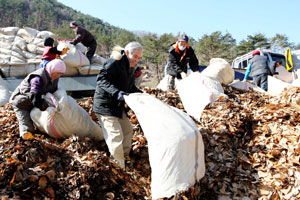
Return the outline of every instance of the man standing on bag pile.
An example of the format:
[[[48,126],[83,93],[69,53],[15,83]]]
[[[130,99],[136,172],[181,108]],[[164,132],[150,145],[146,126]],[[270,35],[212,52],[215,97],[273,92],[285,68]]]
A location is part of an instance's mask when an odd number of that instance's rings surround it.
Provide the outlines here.
[[[138,42],[131,42],[126,45],[124,49],[120,47],[115,47],[109,59],[104,64],[97,77],[97,85],[95,91],[94,97],[93,110],[100,121],[106,143],[113,159],[121,168],[125,169],[125,159],[124,155],[129,155],[133,133],[133,129],[131,123],[126,114],[124,107],[125,103],[124,99],[124,95],[128,95],[128,93],[141,92],[135,85],[136,69],[135,67],[142,56],[143,48]]]
[[[80,42],[85,46],[87,47],[87,50],[85,54],[89,60],[91,65],[93,56],[95,53],[97,45],[97,43],[93,35],[88,31],[82,27],[78,25],[76,21],[74,21],[70,23],[70,28],[75,32],[76,36],[70,43],[74,45],[75,45]]]
[[[178,36],[178,41],[172,44],[169,50],[169,54],[166,71],[167,73],[167,89],[168,91],[176,89],[175,88],[175,78],[180,79],[182,79],[186,77],[187,69],[187,64],[189,64],[189,66],[192,70],[193,71],[199,71],[199,67],[198,60],[195,54],[193,49],[189,45],[188,43],[189,39],[185,34]]]
[[[266,91],[268,90],[268,75],[272,75],[276,74],[274,66],[270,67],[269,68],[269,64],[267,56],[261,55],[259,50],[256,50],[252,52],[252,54],[253,58],[250,61],[244,76],[244,81],[247,80],[248,77],[250,73],[251,72],[253,79],[255,85],[261,88]],[[276,66],[279,66],[277,63]]]

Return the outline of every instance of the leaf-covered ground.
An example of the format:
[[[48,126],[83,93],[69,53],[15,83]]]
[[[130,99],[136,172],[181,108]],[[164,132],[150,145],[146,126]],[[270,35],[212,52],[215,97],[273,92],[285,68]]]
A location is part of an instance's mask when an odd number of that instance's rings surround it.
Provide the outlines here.
[[[299,164],[300,148],[299,143],[300,123],[300,88],[293,87],[286,90],[279,96],[273,97],[252,91],[244,92],[224,85],[225,92],[229,98],[223,98],[207,106],[203,113],[200,123],[196,122],[204,141],[205,151],[206,172],[204,177],[190,189],[173,197],[175,199],[300,199],[300,175]],[[0,196],[4,199],[151,199],[151,170],[148,157],[147,141],[133,112],[128,112],[135,131],[130,159],[126,160],[126,170],[119,169],[109,158],[109,153],[104,141],[99,142],[93,141],[88,138],[80,139],[75,136],[63,140],[54,139],[40,133],[27,134],[25,139],[19,138],[17,120],[10,105],[6,104],[0,110]],[[165,92],[155,89],[144,88],[145,92],[149,93],[170,105],[182,109],[184,109],[177,93]],[[91,116],[95,121],[96,119],[91,110],[93,102],[91,97],[77,101]]]

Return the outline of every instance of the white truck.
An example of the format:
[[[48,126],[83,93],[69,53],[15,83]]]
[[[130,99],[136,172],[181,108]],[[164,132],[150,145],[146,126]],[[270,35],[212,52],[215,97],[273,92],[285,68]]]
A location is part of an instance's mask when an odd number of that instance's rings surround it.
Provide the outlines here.
[[[286,66],[286,64],[285,55],[278,53],[271,52],[270,50],[265,50],[257,49],[261,51],[261,55],[266,55],[270,63],[271,62],[282,61],[282,66],[278,68],[276,68],[276,72],[278,72],[278,75],[275,75],[275,77],[286,82],[290,82],[299,77],[300,77],[299,75],[297,78],[297,69],[299,69],[300,61],[298,63],[298,58],[299,56],[300,59],[300,52],[296,51],[292,52],[293,56],[293,61],[295,64],[295,71],[296,77],[295,75],[294,77],[292,72],[287,71]],[[240,72],[240,73],[244,74],[248,66],[249,62],[252,57],[252,51],[248,53],[240,56],[239,56],[233,60],[232,65],[231,67],[236,71]],[[297,55],[298,53],[298,57],[297,57]]]

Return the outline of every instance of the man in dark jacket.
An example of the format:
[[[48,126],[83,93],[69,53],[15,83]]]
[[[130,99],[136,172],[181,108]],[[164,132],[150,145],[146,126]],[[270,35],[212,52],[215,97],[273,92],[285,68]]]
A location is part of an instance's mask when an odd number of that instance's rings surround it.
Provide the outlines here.
[[[93,56],[95,53],[97,45],[97,43],[93,35],[88,31],[82,27],[78,25],[76,21],[74,21],[70,23],[70,27],[72,28],[76,35],[75,39],[73,39],[70,43],[74,45],[75,45],[80,42],[85,46],[87,47],[87,50],[85,54],[89,60],[91,65]]]
[[[244,80],[248,80],[247,79],[251,71],[251,73],[255,85],[261,88],[266,91],[268,90],[268,75],[273,75],[274,72],[275,74],[275,70],[271,70],[269,67],[269,63],[267,57],[268,56],[260,55],[260,50],[256,50],[252,52],[252,54],[253,58],[250,60],[249,64],[245,73]]]
[[[124,105],[125,105],[124,98],[128,93],[141,92],[135,85],[136,69],[135,67],[142,55],[143,51],[143,47],[137,42],[130,42],[124,49],[117,47],[114,48],[110,58],[104,64],[97,77],[97,85],[95,91],[94,97],[93,110],[100,121],[106,143],[113,158],[121,168],[125,168],[125,161],[124,154],[128,155],[130,151],[133,132],[132,126],[125,112]]]
[[[189,39],[185,34],[178,36],[178,41],[172,44],[169,50],[169,54],[167,66],[166,70],[167,74],[167,89],[170,90],[174,90],[175,88],[175,78],[180,79],[182,79],[186,77],[187,69],[187,64],[189,64],[189,66],[192,70],[193,71],[199,71],[198,59],[197,58],[192,47],[190,47],[188,43]]]

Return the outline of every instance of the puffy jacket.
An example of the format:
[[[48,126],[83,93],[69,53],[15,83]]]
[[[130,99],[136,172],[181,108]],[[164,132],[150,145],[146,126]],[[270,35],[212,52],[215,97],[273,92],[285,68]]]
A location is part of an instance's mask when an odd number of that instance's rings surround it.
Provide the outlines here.
[[[120,91],[123,91],[128,93],[141,92],[135,85],[135,68],[131,68],[129,61],[126,55],[124,50],[119,49],[117,53],[113,52],[112,57],[105,62],[99,73],[97,77],[97,85],[95,90],[93,108],[93,112],[103,115],[108,115],[117,117],[121,118],[124,107],[124,101],[118,101],[117,96]]]
[[[58,86],[58,79],[52,81],[48,73],[45,68],[41,68],[29,74],[20,84],[14,91],[11,96],[9,102],[15,106],[21,109],[31,110],[33,108],[33,104],[31,100],[30,101],[31,96],[30,89],[31,89],[30,84],[30,80],[34,77],[38,76],[42,78],[43,85],[42,89],[40,93],[45,94],[49,92],[52,93],[56,91]]]
[[[253,77],[258,75],[261,74],[266,74],[270,75],[271,73],[268,64],[268,60],[266,56],[256,55],[250,60],[251,68],[251,74]]]
[[[93,35],[88,31],[82,27],[79,26],[76,32],[76,36],[74,40],[72,41],[74,45],[75,45],[80,42],[85,46],[87,47],[91,44],[92,44],[93,41],[95,41],[95,39]]]
[[[199,65],[198,60],[195,54],[193,49],[188,44],[184,51],[180,51],[178,47],[178,42],[177,42],[173,44],[172,44],[169,50],[169,55],[168,59],[167,68],[166,70],[168,74],[177,78],[181,79],[180,73],[183,72],[187,73],[187,64],[189,64],[190,68],[194,71],[199,71]]]

